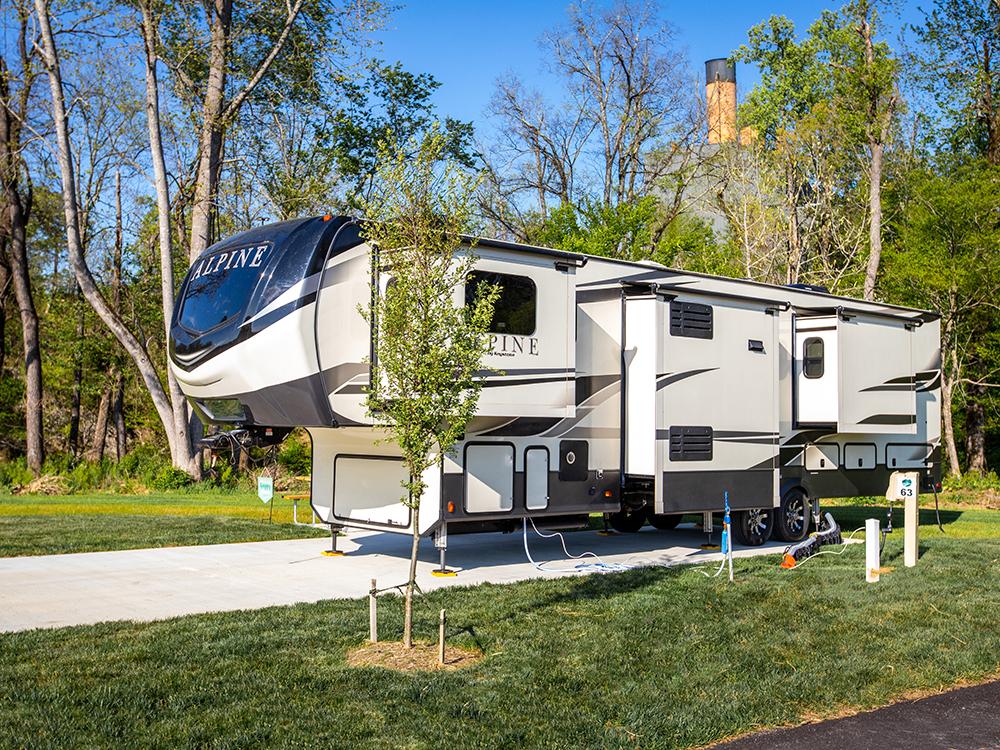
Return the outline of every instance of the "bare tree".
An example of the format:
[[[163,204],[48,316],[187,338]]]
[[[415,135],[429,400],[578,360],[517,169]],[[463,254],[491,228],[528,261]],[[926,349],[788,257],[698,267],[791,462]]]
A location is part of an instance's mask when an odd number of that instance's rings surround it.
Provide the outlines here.
[[[667,136],[683,141],[690,131],[691,100],[683,56],[674,48],[674,30],[660,19],[656,3],[645,0],[619,0],[608,7],[584,2],[570,6],[568,26],[545,35],[542,46],[554,73],[565,81],[566,100],[556,104],[545,102],[539,94],[526,91],[517,77],[501,77],[490,109],[501,123],[500,135],[488,158],[490,173],[499,178],[486,181],[490,188],[480,205],[487,217],[502,225],[523,210],[515,205],[526,197],[544,219],[551,201],[576,204],[591,197],[610,208],[638,198],[673,166],[670,159],[649,158],[654,145]]]

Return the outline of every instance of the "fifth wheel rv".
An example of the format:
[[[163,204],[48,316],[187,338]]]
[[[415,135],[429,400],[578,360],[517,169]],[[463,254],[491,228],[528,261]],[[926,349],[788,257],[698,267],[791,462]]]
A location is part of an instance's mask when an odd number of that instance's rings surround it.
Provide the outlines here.
[[[502,287],[492,326],[492,350],[483,365],[504,374],[486,376],[476,416],[463,439],[429,474],[418,528],[443,550],[449,533],[519,528],[526,517],[550,526],[577,523],[598,512],[619,531],[636,531],[647,521],[657,528],[673,528],[684,513],[703,513],[709,523],[728,491],[737,542],[757,546],[772,537],[800,541],[819,520],[819,498],[884,494],[893,470],[917,471],[926,488],[940,477],[940,379],[939,316],[930,312],[834,296],[820,289],[769,285],[487,239],[476,240],[476,267],[465,294],[483,279]],[[370,252],[355,218],[322,216],[257,227],[217,243],[196,260],[182,284],[171,330],[172,371],[202,420],[227,428],[243,428],[261,441],[278,441],[295,427],[305,427],[313,441],[311,505],[324,524],[411,533],[411,513],[400,501],[404,471],[399,452],[375,430],[363,404],[371,345],[370,330],[357,309],[371,296]]]

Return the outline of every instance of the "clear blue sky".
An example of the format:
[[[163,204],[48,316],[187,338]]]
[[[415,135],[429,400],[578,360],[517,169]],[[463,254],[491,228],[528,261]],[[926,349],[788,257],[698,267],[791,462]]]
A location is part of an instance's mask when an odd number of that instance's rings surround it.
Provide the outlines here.
[[[387,29],[381,34],[382,48],[378,54],[385,60],[402,62],[409,71],[431,73],[442,85],[435,98],[440,114],[473,121],[481,133],[490,129],[484,112],[493,93],[497,77],[508,71],[518,74],[527,85],[557,98],[555,81],[544,73],[544,61],[537,42],[544,31],[565,22],[567,2],[560,0],[410,0],[394,14]],[[840,2],[817,2],[813,0],[771,0],[768,4],[729,0],[674,2],[661,1],[662,15],[678,29],[678,46],[685,51],[694,72],[704,77],[703,61],[715,57],[725,57],[746,40],[747,28],[776,13],[790,17],[802,33],[824,8],[839,8]],[[897,32],[904,22],[915,23],[921,16],[915,0],[901,1],[897,13],[886,14],[886,32],[896,48]],[[736,74],[740,93],[749,91],[759,78],[756,69],[741,65]]]

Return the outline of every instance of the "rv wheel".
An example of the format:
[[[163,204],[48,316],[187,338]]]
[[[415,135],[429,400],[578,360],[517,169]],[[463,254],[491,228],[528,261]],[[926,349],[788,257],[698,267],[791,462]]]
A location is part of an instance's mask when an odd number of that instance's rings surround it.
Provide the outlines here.
[[[733,533],[736,543],[747,546],[758,546],[763,544],[770,538],[774,519],[773,509],[752,509],[743,511],[738,511],[733,514]]]
[[[642,527],[646,520],[646,513],[645,508],[632,508],[625,506],[621,511],[614,513],[608,514],[608,521],[614,530],[621,532],[638,532]]]
[[[808,534],[810,522],[810,502],[808,497],[801,488],[793,488],[783,496],[779,507],[776,511],[774,530],[776,537],[781,540],[792,543],[802,541]]]
[[[650,524],[655,528],[659,530],[671,530],[677,527],[682,519],[682,514],[656,514],[650,513],[648,519]]]

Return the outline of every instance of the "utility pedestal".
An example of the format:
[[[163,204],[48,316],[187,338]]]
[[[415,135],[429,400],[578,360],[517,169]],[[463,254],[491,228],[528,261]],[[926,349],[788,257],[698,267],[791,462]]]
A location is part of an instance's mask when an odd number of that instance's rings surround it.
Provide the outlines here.
[[[904,502],[904,566],[913,568],[917,564],[919,549],[919,521],[918,498],[919,476],[917,472],[893,472],[890,478],[890,482],[886,497],[889,502],[896,500]]]

